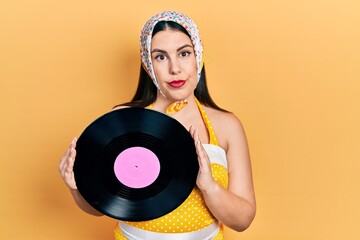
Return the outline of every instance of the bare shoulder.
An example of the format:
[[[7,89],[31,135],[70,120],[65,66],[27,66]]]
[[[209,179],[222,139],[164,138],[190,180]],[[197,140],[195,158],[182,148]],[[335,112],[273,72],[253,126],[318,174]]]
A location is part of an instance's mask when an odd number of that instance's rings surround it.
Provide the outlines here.
[[[214,109],[213,108],[205,107],[205,110],[214,128],[218,128],[219,130],[226,131],[230,131],[234,128],[243,128],[240,119],[234,114],[230,112],[225,112]]]
[[[119,110],[120,109],[129,108],[129,106],[121,105],[114,107],[111,111]]]
[[[220,145],[225,149],[227,149],[229,144],[234,138],[237,139],[245,138],[245,134],[243,126],[239,118],[234,114],[230,112],[225,112],[210,108],[206,107],[205,106],[205,110],[213,127],[218,139]]]

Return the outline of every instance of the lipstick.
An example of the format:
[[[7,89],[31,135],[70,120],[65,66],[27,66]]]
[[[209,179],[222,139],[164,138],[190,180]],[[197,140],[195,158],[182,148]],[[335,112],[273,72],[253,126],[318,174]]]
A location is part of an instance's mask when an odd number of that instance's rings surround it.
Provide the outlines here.
[[[175,88],[179,88],[183,86],[186,82],[185,80],[175,80],[173,81],[172,81],[168,84],[172,87]]]

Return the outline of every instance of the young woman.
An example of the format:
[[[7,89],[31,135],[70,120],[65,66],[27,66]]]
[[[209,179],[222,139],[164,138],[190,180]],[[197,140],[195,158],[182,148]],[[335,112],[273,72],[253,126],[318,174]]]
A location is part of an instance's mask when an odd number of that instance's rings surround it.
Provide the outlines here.
[[[144,107],[170,115],[184,126],[189,132],[193,138],[199,161],[199,170],[195,187],[185,202],[173,211],[159,218],[141,222],[119,222],[115,230],[115,238],[119,240],[128,239],[164,239],[168,240],[183,239],[193,239],[197,240],[208,239],[223,239],[223,224],[237,231],[243,231],[250,225],[255,215],[256,209],[251,167],[246,137],[241,123],[235,115],[217,106],[210,97],[206,83],[205,71],[202,60],[202,45],[197,27],[190,18],[180,13],[172,11],[165,11],[154,16],[146,22],[141,32],[141,58],[142,64],[137,91],[132,101],[118,106],[116,108],[139,106]],[[78,206],[86,212],[95,215],[102,215],[88,204],[77,190],[73,170],[76,153],[76,140],[75,138],[61,160],[59,169],[66,184],[69,188]],[[179,147],[179,151],[187,150]]]

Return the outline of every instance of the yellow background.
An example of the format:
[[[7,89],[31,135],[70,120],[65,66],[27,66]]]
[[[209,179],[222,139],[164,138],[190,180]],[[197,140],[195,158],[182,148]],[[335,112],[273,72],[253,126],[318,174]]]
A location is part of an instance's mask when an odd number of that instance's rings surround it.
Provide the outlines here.
[[[257,215],[251,227],[242,234],[226,230],[226,240],[239,239],[260,240],[359,239],[360,199],[359,183],[360,150],[360,0],[308,0],[210,1],[194,0],[172,1],[121,1],[117,0],[93,1],[1,0],[0,5],[0,110],[0,162],[0,239],[111,239],[115,221],[105,217],[93,217],[82,212],[76,207],[58,172],[59,159],[73,137],[78,136],[90,122],[116,105],[131,98],[135,90],[140,62],[138,40],[142,24],[157,11],[171,9],[181,11],[192,17],[200,29],[205,47],[205,59],[210,89],[216,102],[223,107],[237,114],[245,126],[250,146],[258,207]]]

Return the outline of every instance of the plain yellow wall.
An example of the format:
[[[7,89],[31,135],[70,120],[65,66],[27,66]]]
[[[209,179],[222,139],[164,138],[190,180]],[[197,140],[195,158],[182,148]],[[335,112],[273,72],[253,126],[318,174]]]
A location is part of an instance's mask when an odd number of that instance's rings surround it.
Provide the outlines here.
[[[205,47],[205,59],[210,89],[217,103],[237,114],[245,126],[250,146],[258,207],[257,215],[251,227],[242,234],[226,230],[226,240],[241,239],[258,240],[359,239],[360,199],[359,183],[360,157],[359,150],[360,130],[360,0],[338,0],[212,1],[194,0],[172,1],[111,1],[49,1],[43,0],[21,1],[1,0],[0,5],[0,97],[1,103],[0,134],[0,239],[82,239],[86,240],[111,239],[115,221],[105,217],[93,217],[80,211],[73,202],[58,173],[58,161],[73,137],[78,136],[89,123],[115,105],[130,99],[135,90],[139,66],[139,33],[144,22],[157,11],[171,9],[181,11],[192,17],[200,29]]]

